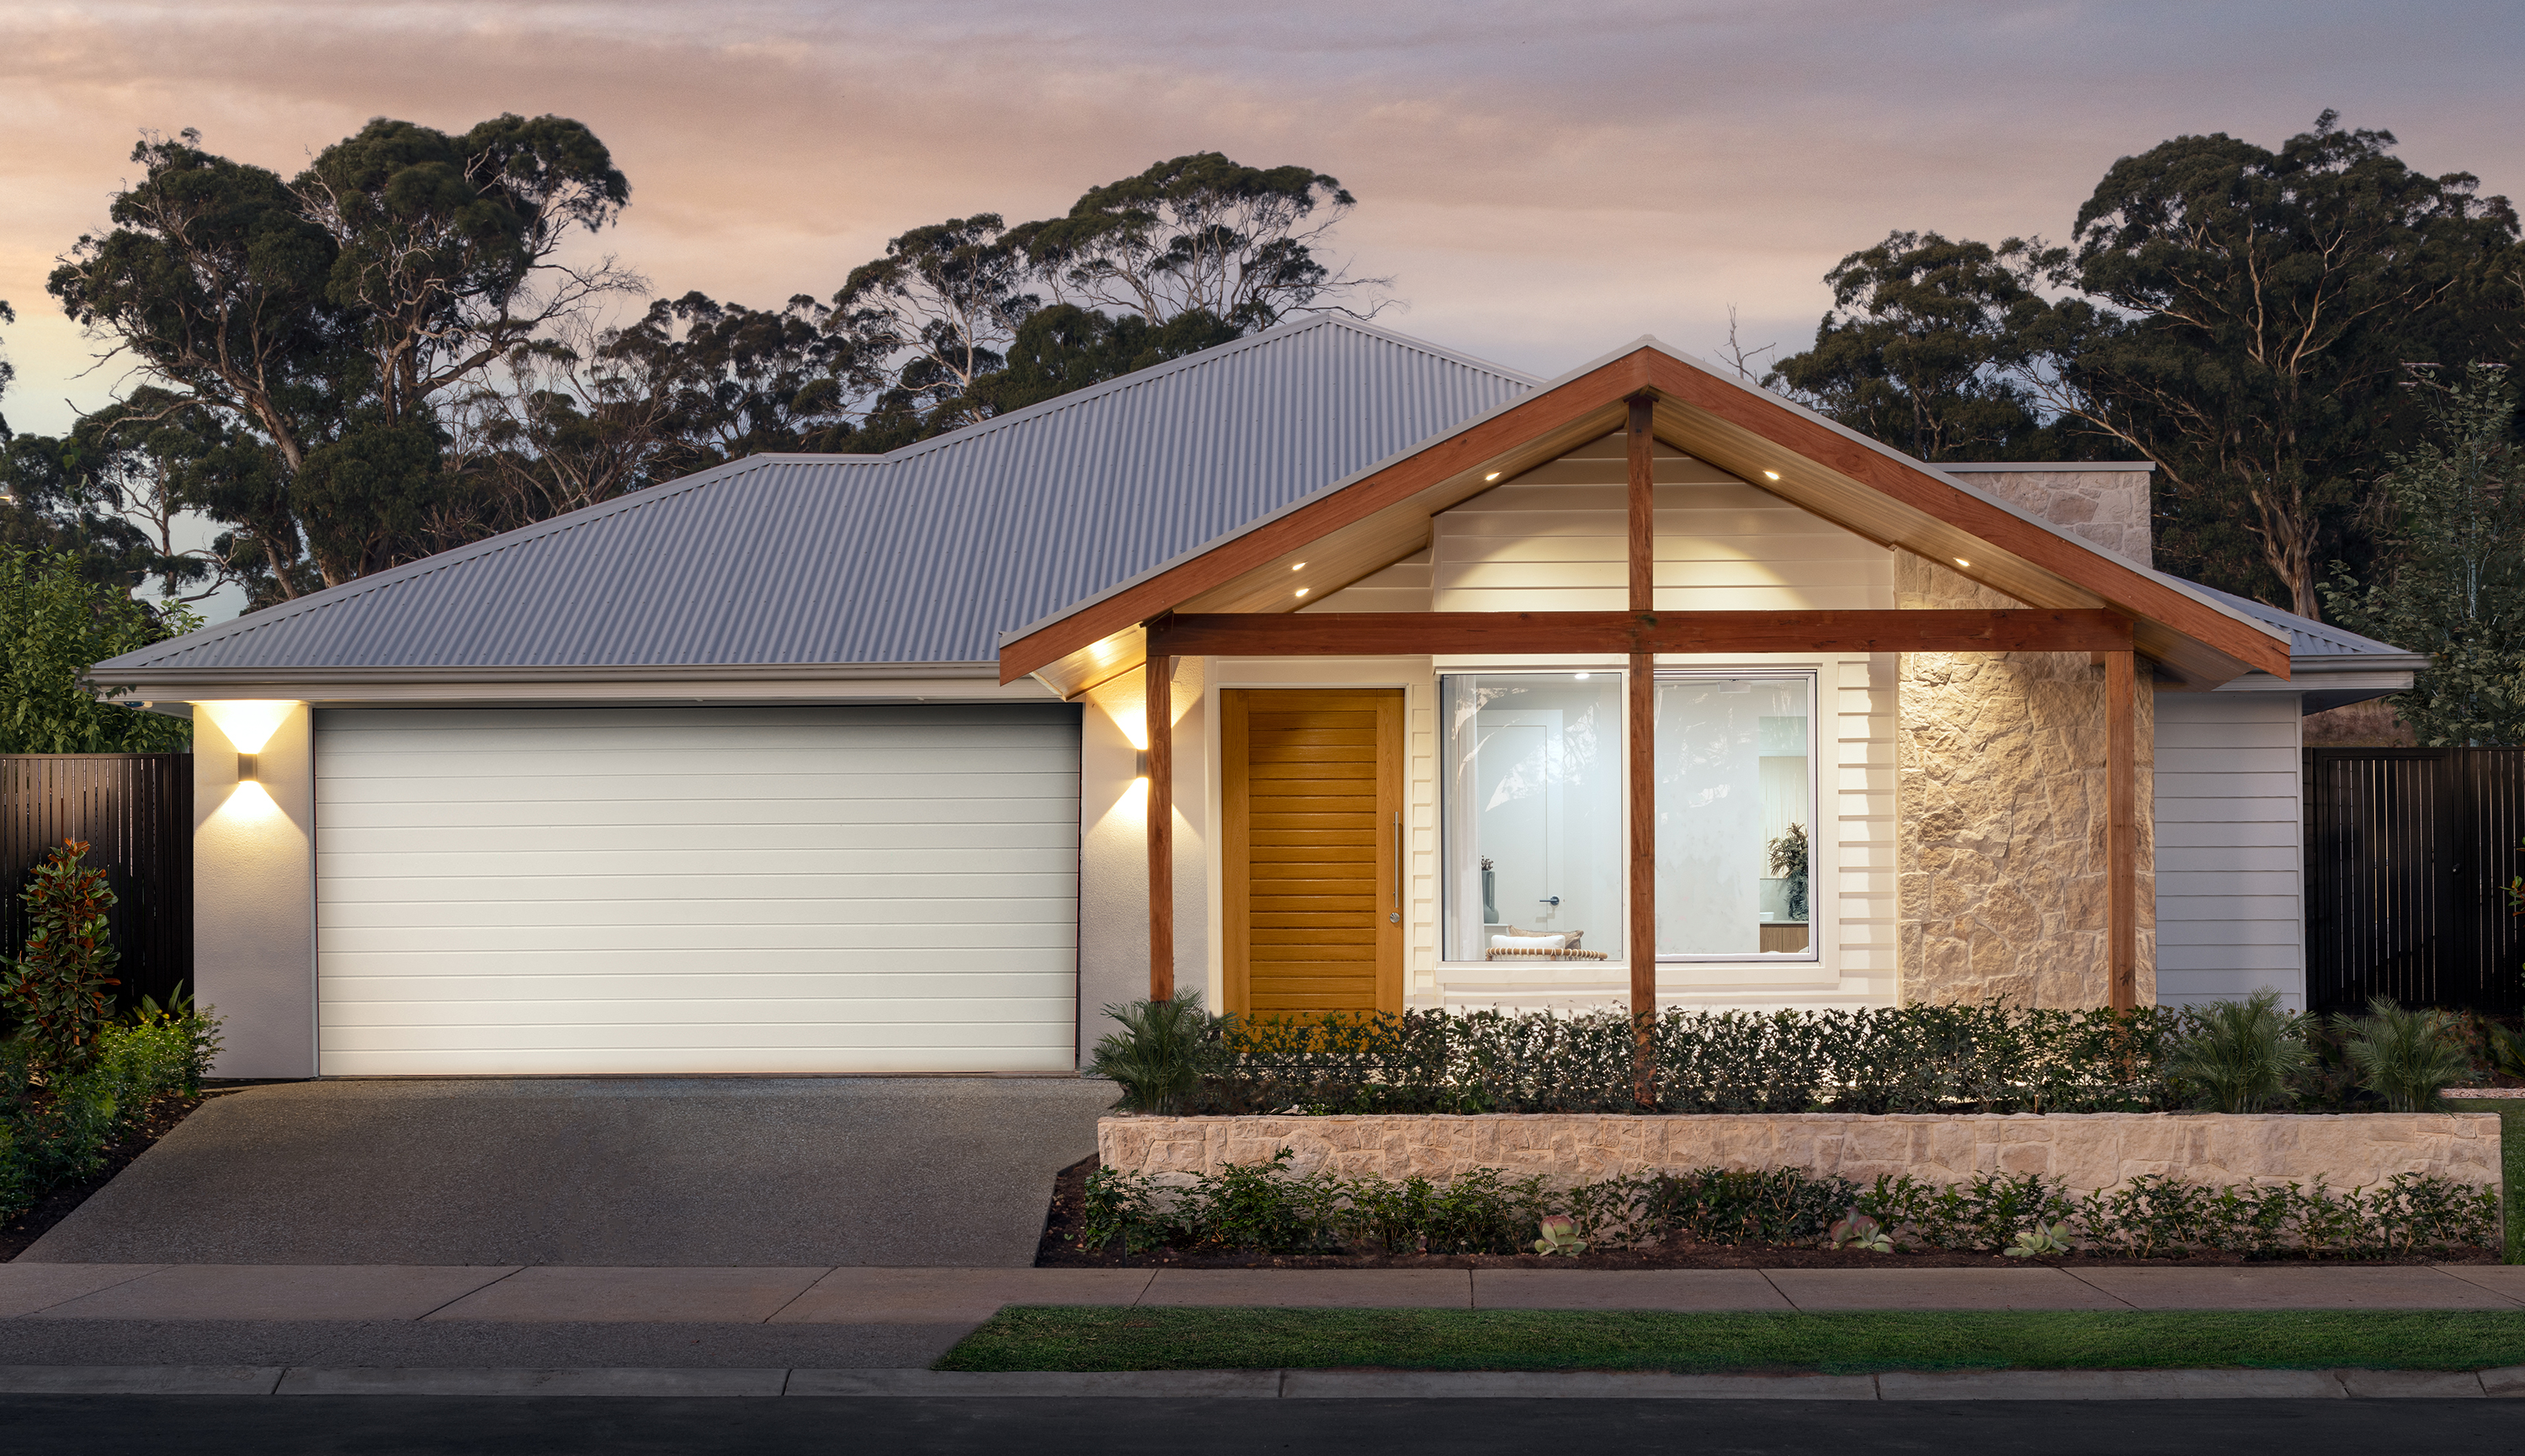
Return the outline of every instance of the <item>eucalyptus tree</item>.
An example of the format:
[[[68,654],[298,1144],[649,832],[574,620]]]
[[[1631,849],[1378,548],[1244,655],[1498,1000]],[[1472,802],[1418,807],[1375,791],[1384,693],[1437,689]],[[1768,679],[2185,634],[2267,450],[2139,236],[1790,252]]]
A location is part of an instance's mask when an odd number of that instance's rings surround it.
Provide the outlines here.
[[[1153,325],[1199,312],[1248,330],[1268,326],[1292,312],[1337,310],[1366,317],[1383,306],[1375,296],[1391,279],[1355,277],[1316,255],[1335,227],[1357,207],[1357,200],[1335,177],[1299,166],[1254,169],[1213,151],[1181,156],[1083,193],[1065,216],[1023,226],[1011,234],[1059,300],[1139,316]]]
[[[2505,746],[2525,744],[2525,447],[2518,441],[2516,393],[2503,369],[2476,364],[2450,379],[2419,370],[2413,382],[2428,419],[2427,433],[2413,448],[2394,453],[2379,481],[2384,496],[2383,553],[2362,583],[2338,562],[2324,594],[2339,623],[2432,658],[2411,691],[2394,698],[2397,715],[2431,746]]]

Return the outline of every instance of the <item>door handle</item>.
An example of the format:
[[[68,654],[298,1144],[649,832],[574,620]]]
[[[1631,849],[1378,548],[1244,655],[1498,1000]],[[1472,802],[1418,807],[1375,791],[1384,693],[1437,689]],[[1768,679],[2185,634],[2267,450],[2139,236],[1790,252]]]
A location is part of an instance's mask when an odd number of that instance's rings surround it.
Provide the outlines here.
[[[1389,916],[1389,924],[1400,925],[1401,920],[1400,909],[1403,890],[1404,873],[1404,839],[1402,818],[1398,811],[1394,818],[1395,845],[1394,855],[1393,899],[1393,909]]]
[[[1538,903],[1557,908],[1561,902],[1561,898],[1556,895],[1539,900]]]

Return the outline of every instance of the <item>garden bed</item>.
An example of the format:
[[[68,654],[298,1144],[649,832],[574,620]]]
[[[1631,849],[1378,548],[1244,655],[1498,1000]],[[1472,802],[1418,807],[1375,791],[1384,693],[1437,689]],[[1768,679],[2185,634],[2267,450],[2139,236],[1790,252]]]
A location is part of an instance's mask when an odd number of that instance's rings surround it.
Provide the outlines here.
[[[173,1129],[211,1094],[172,1090],[155,1098],[126,1122],[120,1136],[103,1150],[103,1165],[96,1172],[75,1181],[55,1186],[37,1196],[30,1207],[0,1225],[0,1262],[13,1261]]]
[[[2078,1268],[2107,1266],[2236,1266],[2276,1262],[2377,1265],[2498,1264],[2500,1252],[2488,1247],[2454,1247],[2408,1255],[2310,1256],[2298,1251],[2276,1255],[2205,1250],[2175,1256],[2148,1258],[2089,1254],[2013,1258],[1996,1252],[1914,1248],[1889,1253],[1820,1247],[1818,1242],[1753,1241],[1722,1244],[1676,1237],[1652,1246],[1591,1249],[1579,1255],[1421,1253],[1272,1253],[1206,1248],[1158,1247],[1137,1252],[1082,1246],[1088,1176],[1100,1165],[1091,1155],[1057,1175],[1035,1267],[1355,1269],[1509,1268],[1623,1270],[1790,1268],[1997,1268],[2038,1264]]]

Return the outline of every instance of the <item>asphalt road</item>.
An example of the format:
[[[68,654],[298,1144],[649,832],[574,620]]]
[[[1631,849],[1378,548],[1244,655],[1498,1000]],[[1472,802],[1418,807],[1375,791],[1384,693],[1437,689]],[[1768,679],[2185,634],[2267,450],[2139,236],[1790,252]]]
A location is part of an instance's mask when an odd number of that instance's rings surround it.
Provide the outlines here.
[[[824,1456],[1025,1452],[1027,1456],[1243,1456],[1247,1453],[1525,1453],[1598,1450],[1705,1456],[1996,1451],[2091,1456],[2285,1451],[2293,1456],[2455,1450],[2473,1456],[2525,1451],[2519,1405],[2504,1401],[1808,1403],[1591,1400],[1311,1401],[778,1399],[295,1398],[268,1397],[0,1397],[0,1431],[11,1456],[274,1456],[533,1452],[540,1456],[815,1452]]]

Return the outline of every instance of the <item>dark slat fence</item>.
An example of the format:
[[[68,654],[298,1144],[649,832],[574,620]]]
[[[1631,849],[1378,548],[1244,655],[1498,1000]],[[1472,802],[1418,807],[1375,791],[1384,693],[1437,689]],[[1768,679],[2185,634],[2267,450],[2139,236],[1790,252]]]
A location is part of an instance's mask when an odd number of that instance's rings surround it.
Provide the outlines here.
[[[2369,996],[2388,995],[2405,1004],[2503,1013],[2525,1010],[2525,920],[2510,913],[2503,886],[2525,868],[2525,749],[2306,749],[2304,752],[2308,1003],[2314,1011],[2362,1010]]]
[[[20,895],[30,879],[29,871],[67,837],[89,842],[86,864],[104,868],[120,900],[110,928],[122,956],[120,998],[127,1008],[144,992],[163,1002],[178,982],[192,982],[192,772],[189,754],[97,754],[93,755],[0,755],[0,877],[5,877],[5,895],[0,895],[0,954],[19,955],[29,925]]]

